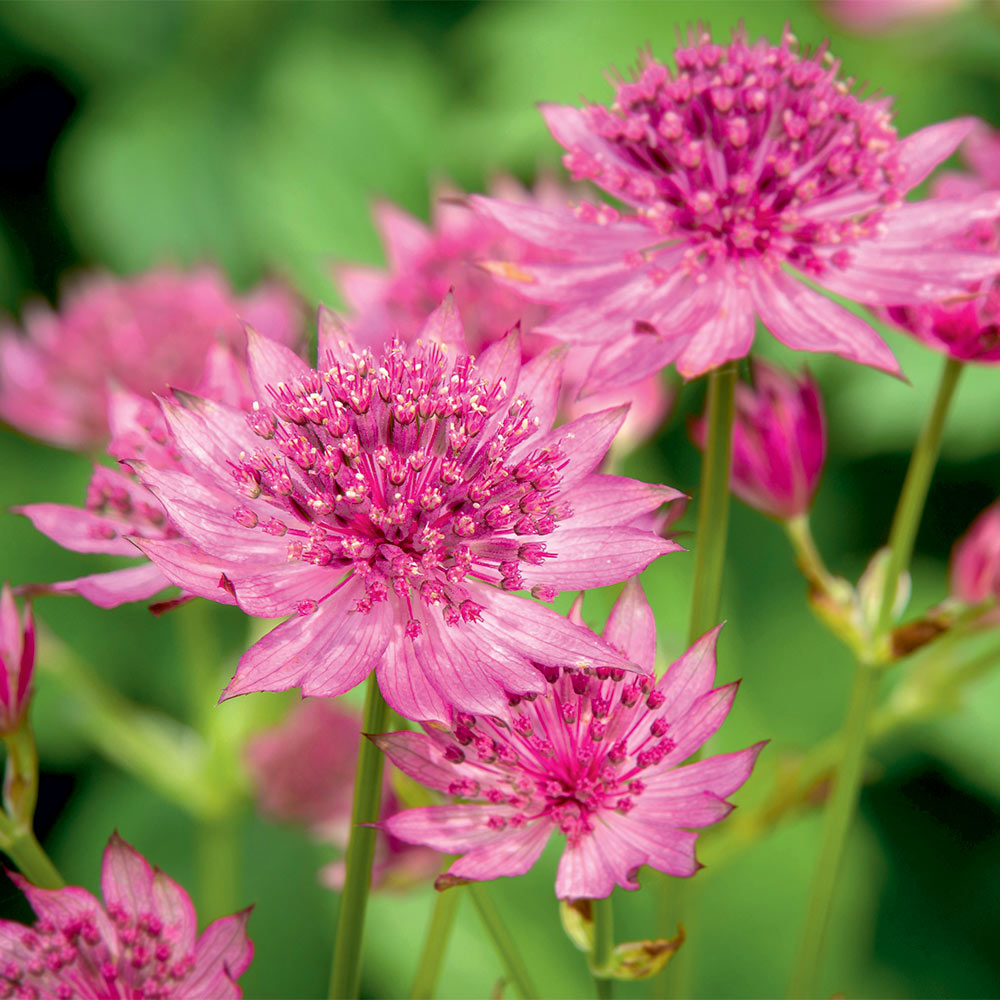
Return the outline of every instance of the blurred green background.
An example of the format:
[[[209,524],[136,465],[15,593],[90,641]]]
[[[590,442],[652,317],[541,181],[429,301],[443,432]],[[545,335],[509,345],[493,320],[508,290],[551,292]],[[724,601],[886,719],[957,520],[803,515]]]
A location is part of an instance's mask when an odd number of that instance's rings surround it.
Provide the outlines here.
[[[559,168],[558,153],[533,105],[539,100],[606,99],[605,69],[631,66],[643,44],[667,59],[679,25],[705,18],[721,39],[742,17],[751,36],[778,36],[784,22],[809,46],[828,38],[848,73],[895,97],[901,133],[948,116],[975,113],[1000,125],[1000,10],[995,4],[961,4],[941,17],[852,35],[814,3],[460,3],[3,3],[0,13],[0,305],[15,316],[31,294],[56,299],[64,273],[96,265],[127,274],[160,262],[218,261],[239,287],[272,273],[290,280],[310,303],[340,304],[329,276],[332,261],[380,261],[369,208],[383,196],[426,218],[430,186],[441,178],[478,191],[499,171],[530,179],[539,167]],[[957,713],[880,743],[849,850],[826,979],[846,996],[996,996],[1000,921],[1000,676],[981,680]],[[771,737],[757,775],[736,798],[746,809],[769,792],[783,755],[834,732],[843,717],[850,659],[811,617],[781,529],[736,504],[724,597],[720,679],[745,678],[735,709],[714,746],[722,752]],[[940,359],[899,335],[887,333],[911,384],[834,359],[810,358],[828,403],[831,455],[813,519],[830,568],[853,579],[885,537],[910,447],[933,392]],[[710,997],[770,997],[784,992],[817,844],[818,815],[802,814],[713,871],[713,840],[704,840],[702,885],[686,921],[695,970],[679,989]],[[76,708],[61,686],[42,677],[34,715],[45,776],[38,824],[68,881],[96,888],[101,848],[114,827],[184,885],[196,886],[193,821],[99,757],[81,734]],[[324,996],[336,898],[314,876],[329,854],[299,831],[264,822],[246,808],[241,816],[239,905],[257,902],[250,926],[258,956],[243,982],[248,997]],[[945,594],[947,557],[954,540],[1000,491],[1000,416],[996,370],[969,371],[961,384],[918,541],[912,610],[921,611]],[[183,638],[192,608],[156,620],[141,606],[103,612],[75,599],[46,599],[36,612],[55,634],[129,697],[184,716]],[[16,583],[67,578],[111,564],[60,550],[6,508],[33,501],[81,502],[90,459],[45,447],[0,427],[0,577]],[[529,876],[497,886],[497,899],[546,997],[590,995],[583,962],[560,933],[552,888],[556,855],[550,852]],[[427,889],[373,900],[363,994],[394,997],[407,993],[432,896]],[[701,386],[682,387],[675,416],[657,439],[628,461],[627,472],[692,491],[699,465],[684,431],[684,416],[700,408]],[[442,996],[488,996],[502,972],[466,901],[447,957]],[[689,600],[690,556],[662,559],[645,577],[667,658],[682,649]],[[653,934],[651,894],[616,897],[621,937]],[[229,609],[211,607],[201,618],[219,631],[230,666],[245,646],[244,625]],[[0,903],[7,914],[27,916],[18,893],[6,885]],[[287,699],[253,696],[263,716],[277,716]],[[588,601],[588,618],[600,625],[611,596]]]

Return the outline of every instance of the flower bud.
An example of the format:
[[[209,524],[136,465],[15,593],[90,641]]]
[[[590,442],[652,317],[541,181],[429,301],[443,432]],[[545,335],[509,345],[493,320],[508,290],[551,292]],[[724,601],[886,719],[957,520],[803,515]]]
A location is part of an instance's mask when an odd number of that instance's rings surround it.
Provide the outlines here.
[[[5,583],[0,591],[0,735],[6,736],[17,731],[24,716],[30,697],[31,684],[35,662],[35,644],[34,627],[30,607],[26,607],[22,623],[9,586]]]
[[[770,516],[787,519],[805,515],[811,505],[825,461],[826,445],[826,423],[818,388],[807,370],[799,377],[756,359],[752,363],[753,384],[738,384],[736,388],[730,483],[733,493],[746,504]],[[704,450],[707,432],[706,422],[703,418],[692,422],[691,435],[698,447]]]
[[[1000,499],[980,514],[966,533],[956,544],[952,554],[950,570],[950,588],[953,595],[963,602],[970,604],[978,603],[992,596],[1000,598]]]

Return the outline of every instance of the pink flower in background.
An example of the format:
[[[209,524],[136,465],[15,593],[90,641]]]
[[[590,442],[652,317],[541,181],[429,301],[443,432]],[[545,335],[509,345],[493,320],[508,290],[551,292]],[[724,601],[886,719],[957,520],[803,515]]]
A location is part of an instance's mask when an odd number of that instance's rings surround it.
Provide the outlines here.
[[[175,539],[179,536],[156,497],[128,471],[95,465],[83,509],[56,503],[37,503],[12,509],[27,516],[38,530],[67,549],[79,552],[131,557],[142,555],[129,539],[135,537],[158,540]],[[180,455],[170,441],[167,427],[158,405],[152,399],[123,390],[111,391],[106,408],[111,436],[108,452],[120,460],[141,460],[156,468],[181,469]],[[145,560],[142,564],[50,584],[35,584],[22,589],[35,594],[76,594],[101,607],[110,608],[126,602],[146,600],[171,584],[155,564]],[[216,342],[207,352],[204,372],[196,387],[205,395],[234,406],[249,407],[252,398],[243,350],[238,357],[232,347]]]
[[[336,273],[353,316],[347,323],[354,345],[379,350],[388,335],[410,342],[422,328],[427,316],[451,290],[462,317],[468,351],[475,356],[520,323],[522,360],[527,361],[555,345],[554,339],[534,332],[552,310],[527,299],[517,286],[496,281],[483,262],[503,260],[515,265],[555,260],[557,255],[510,232],[491,219],[458,202],[459,193],[444,191],[435,202],[431,227],[389,203],[378,204],[374,217],[390,263],[388,272],[372,267],[344,266]],[[657,375],[644,379],[637,385],[576,401],[598,350],[576,344],[564,363],[561,411],[569,418],[628,402],[633,404],[615,443],[620,450],[640,443],[663,423],[673,398]],[[492,185],[493,196],[573,217],[568,207],[570,189],[542,179],[530,193],[511,178],[501,178]]]
[[[245,932],[249,910],[214,921],[198,936],[195,910],[186,891],[147,861],[118,835],[113,833],[104,854],[101,883],[103,904],[83,888],[40,889],[15,873],[9,876],[27,897],[39,920],[30,927],[6,920],[0,921],[0,996],[60,998],[200,998],[218,1000],[243,996],[237,981],[251,963],[253,948]]]
[[[248,357],[257,400],[249,412],[193,396],[162,404],[186,472],[135,464],[143,483],[156,493],[184,540],[135,540],[173,583],[202,596],[232,595],[244,612],[265,617],[292,616],[245,653],[226,695],[301,686],[304,694],[334,696],[357,685],[374,667],[387,702],[408,718],[449,720],[451,703],[490,713],[506,705],[505,692],[541,691],[545,683],[536,665],[628,666],[628,662],[583,628],[513,591],[527,589],[550,601],[560,589],[585,589],[624,580],[678,545],[637,524],[679,493],[669,488],[593,473],[623,420],[623,410],[588,415],[552,431],[559,390],[559,357],[547,353],[522,366],[517,336],[506,337],[473,360],[461,353],[462,327],[450,300],[428,318],[421,338],[412,345],[388,344],[382,352],[355,351],[325,314],[320,328],[321,371],[311,370],[293,353],[259,337],[251,337]]]
[[[811,506],[824,465],[826,452],[826,420],[817,384],[807,370],[797,376],[758,359],[751,362],[752,384],[740,383],[736,386],[730,481],[731,489],[743,502],[767,515],[788,519],[806,514]],[[700,418],[692,423],[692,436],[699,448],[705,449],[706,421]]]
[[[1000,599],[1000,501],[997,501],[980,514],[966,533],[957,543],[952,554],[950,570],[951,593],[964,603],[975,604],[992,597]]]
[[[554,831],[567,837],[554,888],[559,899],[605,898],[616,885],[636,890],[638,869],[645,864],[674,876],[692,876],[700,866],[695,857],[696,829],[719,821],[733,809],[725,799],[745,782],[763,745],[681,766],[719,728],[729,711],[738,685],[713,688],[717,628],[706,634],[656,681],[653,675],[656,642],[654,617],[637,583],[628,584],[614,609],[603,635],[643,669],[644,674],[552,668],[546,672],[548,687],[539,697],[511,698],[507,709],[493,717],[459,713],[452,728],[426,727],[426,733],[400,732],[373,737],[391,761],[417,781],[464,801],[404,811],[380,822],[380,827],[402,840],[461,856],[447,874],[476,881],[523,874],[533,866]]]
[[[35,663],[35,642],[34,623],[29,604],[25,608],[23,623],[9,587],[5,581],[0,590],[0,736],[16,732],[20,726],[30,700]]]
[[[1000,363],[1000,261],[985,280],[969,282],[963,294],[950,296],[934,303],[915,305],[892,305],[877,311],[881,318],[904,330],[934,349],[955,359],[983,363]],[[972,169],[972,173],[947,172],[934,183],[934,191],[941,196],[969,196],[984,192],[1000,193],[1000,133],[980,121],[961,144],[963,157]],[[1000,249],[1000,209],[990,217],[980,220],[963,232],[952,237],[944,247],[958,251],[977,250],[996,252]]]
[[[168,269],[155,270],[134,277],[90,276],[80,280],[66,295],[58,313],[39,303],[25,310],[25,336],[10,329],[0,331],[0,417],[26,433],[66,448],[102,446],[109,436],[107,409],[110,394],[116,386],[147,397],[171,387],[191,390],[198,384],[209,349],[217,342],[234,348],[242,344],[242,319],[282,343],[293,344],[301,333],[301,309],[293,295],[278,283],[263,283],[246,296],[236,297],[221,274],[209,267],[186,273]]]
[[[281,724],[255,735],[247,744],[245,757],[259,807],[264,814],[281,821],[305,825],[316,838],[346,851],[350,829],[353,791],[361,731],[360,714],[329,699],[305,699],[293,707]],[[437,853],[409,845],[383,834],[376,840],[373,878],[375,886],[401,888],[432,877],[441,867]],[[379,815],[386,817],[398,811],[399,805],[387,773]],[[344,866],[341,860],[323,868],[322,880],[336,890],[342,887]]]
[[[542,106],[548,127],[568,152],[563,159],[574,178],[591,180],[625,205],[623,213],[609,204],[581,202],[573,219],[542,209],[479,196],[470,199],[479,212],[527,240],[563,255],[555,263],[516,263],[503,270],[506,281],[531,300],[559,308],[537,331],[601,350],[589,376],[592,388],[630,383],[672,362],[689,379],[750,352],[757,317],[783,343],[798,350],[830,352],[895,373],[899,368],[890,350],[867,323],[804,283],[870,305],[926,301],[957,293],[996,270],[996,256],[935,246],[998,210],[1000,194],[953,201],[904,202],[902,198],[952,152],[972,126],[972,119],[945,121],[900,140],[892,126],[889,98],[856,96],[824,49],[805,55],[788,32],[777,47],[762,39],[751,44],[741,29],[725,47],[700,31],[675,52],[675,72],[646,53],[633,81],[618,81],[613,106]]]
[[[822,6],[831,19],[842,27],[860,34],[879,34],[901,23],[934,19],[956,11],[963,5],[964,0],[822,0]]]

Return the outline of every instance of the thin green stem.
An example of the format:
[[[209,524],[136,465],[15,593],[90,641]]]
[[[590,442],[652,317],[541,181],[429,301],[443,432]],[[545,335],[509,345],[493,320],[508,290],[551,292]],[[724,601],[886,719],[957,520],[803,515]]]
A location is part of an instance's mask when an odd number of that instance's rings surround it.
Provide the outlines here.
[[[808,513],[782,522],[796,555],[797,565],[810,584],[822,591],[830,592],[836,589],[835,578],[828,570],[815,544],[810,528]]]
[[[468,885],[468,890],[485,930],[491,939],[503,966],[507,977],[523,1000],[537,1000],[539,994],[532,983],[527,969],[501,916],[484,885],[473,882]]]
[[[808,903],[801,944],[793,970],[790,993],[793,998],[809,997],[815,994],[829,919],[847,837],[858,799],[865,761],[870,714],[875,703],[878,675],[873,668],[885,658],[885,637],[891,623],[899,577],[908,567],[939,449],[946,416],[963,364],[950,358],[945,361],[932,408],[916,442],[890,529],[889,550],[878,615],[868,651],[856,661],[854,681],[843,731],[843,755],[836,772],[832,794],[826,809],[820,852]]]
[[[793,971],[789,995],[793,998],[806,998],[814,995],[831,907],[848,833],[858,799],[865,760],[869,714],[875,701],[879,673],[866,663],[858,662],[855,667],[854,681],[843,733],[843,756],[839,764],[831,797],[826,809],[819,857],[811,888],[801,942]]]
[[[340,904],[330,983],[329,997],[335,1000],[352,1000],[358,996],[360,981],[360,962],[365,916],[369,893],[376,831],[372,825],[377,821],[381,795],[384,758],[376,746],[362,734],[360,744],[354,791],[351,831],[345,858],[346,872]],[[368,680],[361,733],[374,735],[385,731],[389,717],[389,709],[380,691],[374,670]]]
[[[614,947],[613,899],[609,895],[607,898],[591,900],[592,913],[594,922],[594,945],[590,961],[594,976],[595,992],[598,1000],[609,1000],[613,995],[613,981],[609,978],[601,975],[600,971],[604,969],[610,964]]]
[[[453,889],[436,893],[436,898],[423,949],[411,992],[411,1000],[430,1000],[434,995],[457,910],[461,897],[461,893]]]
[[[709,374],[707,408],[708,431],[701,472],[695,545],[695,571],[689,634],[689,642],[694,641],[718,622],[728,525],[730,456],[736,374],[735,366],[727,364]]]
[[[877,641],[890,623],[899,578],[909,565],[931,478],[938,458],[945,419],[963,366],[962,362],[947,357],[942,371],[932,408],[917,440],[911,459],[891,526],[889,538],[889,553],[875,636]]]
[[[24,877],[34,885],[41,888],[56,889],[62,888],[65,883],[58,871],[36,838],[32,830],[20,823],[14,824],[5,813],[0,812],[0,849],[10,857]]]
[[[3,738],[7,754],[3,787],[3,808],[11,820],[28,828],[32,826],[38,790],[38,755],[30,723],[26,715],[17,730]]]

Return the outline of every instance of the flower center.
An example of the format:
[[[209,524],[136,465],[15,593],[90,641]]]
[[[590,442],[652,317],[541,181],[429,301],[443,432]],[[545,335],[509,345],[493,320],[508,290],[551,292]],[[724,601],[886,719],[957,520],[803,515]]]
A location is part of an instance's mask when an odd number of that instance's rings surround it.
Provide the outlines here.
[[[822,48],[808,58],[799,54],[794,38],[787,34],[779,47],[760,41],[751,46],[741,32],[728,47],[713,44],[708,34],[675,53],[676,73],[647,55],[633,82],[620,82],[611,109],[596,104],[583,110],[591,130],[617,150],[617,158],[580,146],[572,147],[563,160],[576,179],[587,177],[638,208],[639,217],[664,240],[688,242],[683,264],[692,272],[704,271],[719,259],[774,258],[819,275],[828,265],[847,266],[849,245],[872,233],[888,207],[900,202],[897,143],[887,99],[862,100],[850,93],[851,82],[837,79],[838,64]],[[577,213],[599,222],[596,209],[584,202]],[[655,258],[657,246],[642,255]]]
[[[425,607],[440,605],[447,624],[476,620],[481,610],[463,583],[467,578],[487,581],[508,590],[522,589],[521,563],[540,564],[549,556],[544,542],[529,539],[549,534],[570,509],[557,501],[563,454],[546,448],[512,459],[514,451],[537,430],[528,399],[510,397],[504,382],[479,378],[472,359],[464,355],[451,364],[442,346],[417,344],[411,354],[397,341],[378,359],[368,350],[331,363],[329,369],[269,388],[271,402],[254,404],[249,425],[267,445],[233,463],[233,475],[245,495],[257,503],[236,507],[233,518],[244,527],[288,538],[288,558],[341,570],[364,581],[365,593],[355,609],[364,613],[391,593],[408,604],[412,637],[421,631],[410,600],[416,594]],[[260,517],[260,499],[269,507],[268,517]],[[316,602],[306,602],[302,614],[315,610]]]

